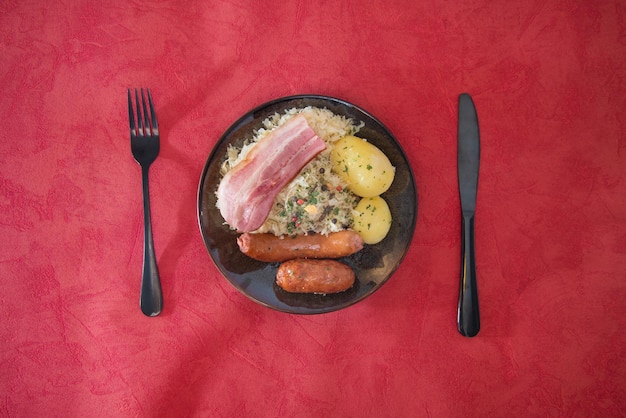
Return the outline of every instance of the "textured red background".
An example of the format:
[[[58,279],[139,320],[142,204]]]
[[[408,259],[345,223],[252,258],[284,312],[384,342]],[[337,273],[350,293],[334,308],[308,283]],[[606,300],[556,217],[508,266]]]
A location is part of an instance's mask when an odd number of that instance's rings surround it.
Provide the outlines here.
[[[332,1],[14,1],[0,2],[0,311],[0,416],[277,416],[286,417],[621,416],[626,406],[626,5],[620,0]],[[379,117],[403,144],[414,170],[419,191],[419,212],[415,237],[403,266],[376,294],[347,310],[316,316],[297,316],[276,312],[249,301],[220,276],[202,244],[196,221],[196,190],[203,164],[223,130],[250,108],[280,96],[305,93],[331,95],[353,102]],[[482,330],[475,339],[461,337],[455,325],[460,255],[460,213],[456,172],[456,100],[461,91],[472,93],[481,121],[482,154],[476,226]],[[153,225],[165,296],[165,310],[158,318],[145,318],[137,308],[142,252],[141,176],[129,148],[126,87],[151,87],[163,133],[161,154],[151,171]]]

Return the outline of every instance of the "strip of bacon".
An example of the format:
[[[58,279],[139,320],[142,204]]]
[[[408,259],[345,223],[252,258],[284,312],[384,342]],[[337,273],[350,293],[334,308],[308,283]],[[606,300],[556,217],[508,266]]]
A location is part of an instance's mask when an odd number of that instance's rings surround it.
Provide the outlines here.
[[[304,166],[320,152],[326,148],[324,141],[316,135],[304,116],[297,115],[259,141],[250,151],[244,160],[240,162],[225,175],[218,186],[217,195],[217,206],[225,220],[230,226],[241,232],[250,232],[259,228],[270,213],[275,197],[300,171]]]

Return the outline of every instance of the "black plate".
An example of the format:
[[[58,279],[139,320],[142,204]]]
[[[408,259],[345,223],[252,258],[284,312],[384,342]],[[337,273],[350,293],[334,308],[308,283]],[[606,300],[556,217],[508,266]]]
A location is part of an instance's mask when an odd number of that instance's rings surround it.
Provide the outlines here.
[[[210,155],[203,170],[198,189],[198,215],[200,231],[210,255],[222,274],[243,294],[262,305],[284,312],[300,314],[318,314],[342,309],[362,300],[381,287],[399,266],[408,249],[414,232],[417,214],[417,192],[412,171],[407,158],[398,142],[385,126],[371,115],[353,104],[330,97],[310,95],[280,98],[262,105],[250,111],[233,124],[220,138]],[[220,180],[219,168],[225,159],[228,145],[241,146],[244,140],[253,136],[253,131],[261,127],[262,121],[276,112],[280,114],[291,108],[302,108],[308,106],[326,108],[336,114],[351,118],[358,125],[362,120],[365,124],[356,135],[366,139],[384,152],[396,168],[395,180],[389,190],[382,195],[388,204],[393,218],[390,232],[383,241],[375,245],[367,245],[358,253],[340,260],[353,268],[357,279],[353,288],[341,293],[325,295],[305,294],[293,294],[284,291],[275,284],[275,275],[279,264],[259,262],[248,257],[240,252],[236,243],[237,233],[229,229],[217,208],[215,192]]]

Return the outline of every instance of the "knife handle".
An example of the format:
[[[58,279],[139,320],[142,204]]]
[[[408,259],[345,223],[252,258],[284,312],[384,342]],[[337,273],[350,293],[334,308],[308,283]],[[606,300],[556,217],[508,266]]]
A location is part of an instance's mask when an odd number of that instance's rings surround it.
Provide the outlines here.
[[[467,337],[473,337],[479,332],[480,326],[479,306],[476,276],[474,234],[474,216],[463,214],[462,223],[462,256],[461,273],[460,290],[458,304],[458,316],[457,318],[458,330],[461,334]]]

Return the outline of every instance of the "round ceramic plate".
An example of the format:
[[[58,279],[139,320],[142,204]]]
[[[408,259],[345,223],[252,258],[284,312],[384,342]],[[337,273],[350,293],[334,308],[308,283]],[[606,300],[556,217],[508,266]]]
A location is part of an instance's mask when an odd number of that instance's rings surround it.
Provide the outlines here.
[[[245,114],[228,129],[217,142],[204,167],[198,188],[198,210],[199,228],[209,254],[224,277],[246,296],[263,305],[284,312],[299,314],[314,314],[330,312],[350,306],[366,298],[382,286],[399,266],[408,249],[414,232],[417,214],[417,192],[412,171],[407,158],[398,142],[387,128],[369,113],[350,103],[326,96],[305,95],[280,98],[262,105]],[[388,204],[392,215],[392,226],[384,240],[374,245],[367,245],[356,254],[340,259],[355,271],[356,279],[354,286],[348,290],[337,294],[301,294],[285,292],[275,284],[275,275],[279,264],[259,262],[241,253],[236,242],[238,234],[227,226],[216,206],[215,192],[221,178],[219,169],[226,157],[228,145],[241,146],[245,140],[251,138],[255,130],[260,128],[264,119],[275,113],[281,114],[287,109],[302,108],[308,106],[326,108],[336,114],[350,118],[357,124],[365,122],[357,135],[364,138],[382,150],[397,169],[393,184],[382,196]]]

